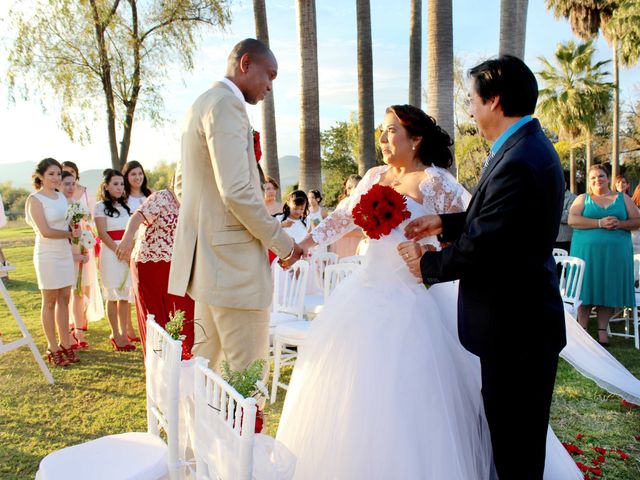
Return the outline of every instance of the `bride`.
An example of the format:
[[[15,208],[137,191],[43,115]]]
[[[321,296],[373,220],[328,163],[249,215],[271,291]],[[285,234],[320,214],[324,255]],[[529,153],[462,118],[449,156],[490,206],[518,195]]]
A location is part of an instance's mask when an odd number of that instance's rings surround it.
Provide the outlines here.
[[[494,476],[489,432],[483,410],[478,359],[462,347],[457,336],[454,284],[438,284],[428,290],[414,279],[397,252],[396,246],[404,240],[402,224],[380,240],[372,240],[361,268],[344,281],[327,300],[323,311],[312,323],[307,340],[294,370],[276,437],[297,456],[295,479],[395,479],[484,480]],[[354,227],[351,211],[361,197],[375,184],[390,186],[405,197],[407,208],[413,218],[427,214],[462,211],[468,200],[468,194],[446,169],[452,162],[450,137],[421,109],[405,105],[388,107],[383,123],[380,144],[386,165],[368,171],[348,202],[325,219],[301,244],[306,249],[321,243],[331,243]],[[564,480],[583,477],[554,435],[550,432],[545,479]],[[441,248],[436,237],[421,241],[429,248]]]

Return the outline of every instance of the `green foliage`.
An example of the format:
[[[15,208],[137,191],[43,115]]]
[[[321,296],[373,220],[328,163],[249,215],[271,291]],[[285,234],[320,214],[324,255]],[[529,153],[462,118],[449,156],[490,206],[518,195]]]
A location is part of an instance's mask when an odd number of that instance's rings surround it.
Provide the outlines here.
[[[169,312],[169,322],[166,322],[165,329],[174,340],[182,340],[186,337],[182,333],[183,326],[185,319],[185,312],[181,310],[177,310],[174,312]]]
[[[357,157],[358,147],[358,126],[352,115],[348,121],[340,121],[321,133],[321,164],[324,178],[323,189],[323,204],[328,207],[336,206],[343,191],[343,183],[349,175],[358,173]]]
[[[464,132],[456,137],[455,146],[454,145],[458,180],[466,189],[471,191],[477,184],[480,178],[482,164],[489,152],[490,147],[487,141],[477,134],[477,130],[471,124],[466,124],[461,126],[458,130]]]
[[[3,206],[8,219],[15,220],[16,218],[24,216],[26,200],[30,193],[26,188],[15,188],[10,181],[0,183],[0,193],[2,196]]]
[[[256,383],[261,380],[263,376],[264,369],[266,362],[260,358],[252,362],[248,367],[240,371],[232,371],[226,359],[221,364],[222,372],[221,377],[227,382],[240,394],[246,398],[256,395],[260,391]]]
[[[172,186],[172,181],[174,176],[176,165],[174,162],[169,164],[164,161],[160,161],[152,170],[145,171],[147,178],[149,188],[156,191],[173,187]]]
[[[105,110],[113,168],[120,168],[127,159],[132,127],[135,117],[146,117],[156,124],[162,122],[163,84],[169,73],[193,68],[193,54],[199,36],[205,27],[224,28],[230,20],[227,0],[152,0],[106,1],[51,0],[34,3],[28,8],[19,4],[10,11],[8,24],[15,39],[8,56],[7,81],[12,98],[17,93],[23,97],[35,96],[42,101],[43,107],[59,111],[60,126],[72,141],[87,141],[90,137],[90,128]],[[117,133],[122,135],[121,143],[116,141]]]

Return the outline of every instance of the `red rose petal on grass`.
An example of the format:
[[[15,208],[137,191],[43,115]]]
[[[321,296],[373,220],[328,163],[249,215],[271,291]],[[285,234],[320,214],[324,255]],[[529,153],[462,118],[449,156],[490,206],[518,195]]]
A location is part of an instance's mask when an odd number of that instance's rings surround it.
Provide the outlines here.
[[[640,442],[640,435],[638,435],[634,437],[636,441]]]
[[[598,466],[600,462],[599,461],[597,458],[593,458],[592,460],[591,458],[591,462],[596,466]]]
[[[591,478],[588,474],[584,474],[583,480],[593,480],[592,477]]]
[[[589,471],[589,467],[581,462],[576,462],[577,467],[582,471],[585,472]]]
[[[625,400],[621,400],[621,405],[625,407],[631,408],[633,409],[640,408],[640,406],[629,402]]]
[[[622,460],[627,460],[630,458],[628,454],[621,450],[613,450],[611,451],[617,453]]]
[[[601,455],[605,455],[607,453],[607,449],[600,447],[593,447],[593,450],[601,454]]]
[[[581,439],[583,438],[583,434],[579,433],[577,434],[576,435],[576,439]]]
[[[601,455],[601,456],[598,457],[598,461],[601,463],[604,463],[605,461],[605,457]]]
[[[600,469],[595,468],[591,468],[589,469],[590,473],[591,473],[597,476],[601,476],[602,474],[602,470]]]
[[[585,453],[578,447],[569,443],[565,443],[563,442],[562,444],[569,453],[573,455],[581,455]]]

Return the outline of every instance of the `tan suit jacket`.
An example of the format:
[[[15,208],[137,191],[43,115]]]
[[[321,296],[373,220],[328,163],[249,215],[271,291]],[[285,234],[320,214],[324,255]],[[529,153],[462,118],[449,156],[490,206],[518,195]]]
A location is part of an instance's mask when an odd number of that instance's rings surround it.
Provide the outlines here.
[[[244,103],[223,82],[217,82],[197,99],[187,113],[182,134],[182,152],[181,161],[176,173],[176,195],[182,200],[176,232],[169,283],[169,292],[178,295],[188,294],[198,302],[223,307],[245,309],[266,309],[271,302],[273,287],[266,249],[270,248],[280,256],[287,256],[293,247],[293,241],[283,230],[279,222],[269,215],[265,206],[254,152],[250,126]]]

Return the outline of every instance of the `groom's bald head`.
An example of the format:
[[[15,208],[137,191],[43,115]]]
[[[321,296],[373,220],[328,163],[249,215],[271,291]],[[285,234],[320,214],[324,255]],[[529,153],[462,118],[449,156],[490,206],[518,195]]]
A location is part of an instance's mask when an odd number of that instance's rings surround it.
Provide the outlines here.
[[[276,77],[278,66],[274,55],[267,45],[257,39],[245,39],[235,46],[229,56],[226,76],[240,89],[247,103],[255,104],[264,98],[271,90],[273,81]]]
[[[275,61],[275,57],[273,53],[267,45],[258,39],[247,38],[236,44],[228,56],[227,69],[227,75],[232,74],[240,67],[243,56],[247,55],[251,59],[255,61],[262,60],[271,60]]]

